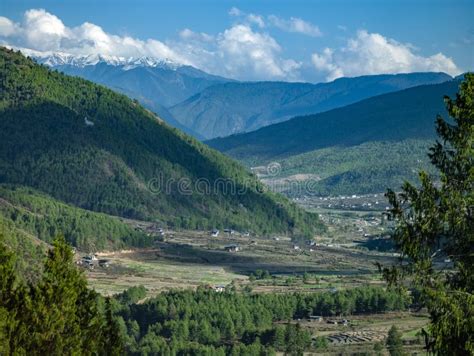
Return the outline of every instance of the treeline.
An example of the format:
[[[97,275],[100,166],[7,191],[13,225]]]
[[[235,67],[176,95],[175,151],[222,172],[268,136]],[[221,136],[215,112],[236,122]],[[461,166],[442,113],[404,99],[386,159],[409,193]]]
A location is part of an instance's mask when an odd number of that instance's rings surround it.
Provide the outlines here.
[[[311,315],[334,316],[361,313],[379,313],[395,310],[405,310],[410,303],[410,297],[395,291],[372,287],[358,288],[344,291],[308,294],[249,294],[237,293],[229,290],[220,294],[201,286],[197,291],[173,291],[164,293],[141,304],[131,304],[144,297],[144,291],[137,290],[117,296],[114,307],[122,332],[125,336],[127,350],[133,354],[186,354],[190,352],[208,354],[265,354],[275,351],[297,353],[311,346],[311,336],[295,322],[299,319],[307,318]]]

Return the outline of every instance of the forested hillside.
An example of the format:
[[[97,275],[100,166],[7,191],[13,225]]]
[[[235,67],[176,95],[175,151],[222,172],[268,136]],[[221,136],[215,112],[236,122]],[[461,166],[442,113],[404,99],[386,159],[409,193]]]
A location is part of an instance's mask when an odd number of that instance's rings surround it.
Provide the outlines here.
[[[141,247],[151,245],[153,240],[144,233],[137,231],[117,218],[104,214],[77,208],[56,200],[44,194],[37,192],[30,188],[0,185],[0,216],[12,223],[14,227],[37,237],[44,242],[51,243],[56,236],[63,235],[68,243],[85,251],[93,251],[122,248],[126,246],[134,246]]]
[[[291,184],[283,184],[280,189],[274,189],[291,196],[300,196],[306,194],[311,194],[323,196],[330,195],[346,195],[384,192],[387,188],[400,186],[405,180],[415,181],[418,175],[418,171],[422,169],[430,173],[435,173],[430,165],[427,153],[429,147],[433,144],[433,140],[416,140],[411,139],[394,142],[386,141],[364,143],[360,145],[348,147],[337,146],[320,149],[278,160],[281,168],[277,176],[263,177],[265,181],[270,179],[270,183],[289,180]],[[310,177],[310,182],[306,179],[292,180],[299,177]]]
[[[320,226],[316,216],[305,213],[282,197],[265,192],[260,182],[237,163],[163,123],[160,119],[128,98],[96,84],[53,71],[7,49],[0,49],[0,183],[8,183],[32,187],[57,199],[81,208],[129,218],[154,220],[176,227],[196,228],[229,227],[263,233],[275,231],[297,235],[309,234]],[[210,188],[204,192],[196,187],[198,179]]]

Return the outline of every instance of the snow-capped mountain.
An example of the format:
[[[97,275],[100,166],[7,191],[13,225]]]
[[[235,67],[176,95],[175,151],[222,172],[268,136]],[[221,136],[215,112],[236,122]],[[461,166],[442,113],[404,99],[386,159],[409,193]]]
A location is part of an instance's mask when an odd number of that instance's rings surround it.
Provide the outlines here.
[[[163,59],[144,56],[145,57],[123,57],[97,54],[83,55],[76,55],[58,52],[56,53],[35,53],[30,56],[38,62],[53,67],[68,65],[78,67],[93,66],[102,63],[113,66],[120,66],[122,70],[128,70],[140,67],[149,67],[154,68],[156,67],[164,69],[175,70],[184,65],[167,58]]]
[[[40,52],[23,48],[15,48],[38,62],[68,74],[81,77],[109,87],[114,90],[118,91],[138,100],[146,107],[153,111],[170,124],[196,137],[201,138],[201,136],[175,120],[167,108],[195,95],[210,86],[233,81],[228,79],[212,75],[191,66],[165,58],[139,57],[125,57],[96,54],[84,55],[77,55],[60,52]]]

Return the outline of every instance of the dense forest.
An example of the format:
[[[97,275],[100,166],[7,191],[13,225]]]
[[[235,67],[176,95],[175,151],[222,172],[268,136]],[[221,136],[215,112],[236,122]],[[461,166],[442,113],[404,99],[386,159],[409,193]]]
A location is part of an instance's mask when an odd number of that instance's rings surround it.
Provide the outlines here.
[[[225,227],[248,230],[260,234],[275,232],[288,233],[294,236],[307,236],[323,228],[316,215],[304,212],[281,196],[266,192],[264,186],[250,173],[237,163],[167,125],[156,116],[128,98],[91,82],[52,71],[13,51],[1,48],[0,56],[0,182],[32,187],[57,199],[80,208],[129,218],[153,220],[177,228],[198,228],[202,229]]]
[[[135,354],[173,354],[264,355],[279,351],[297,355],[312,346],[312,337],[307,331],[300,327],[297,321],[311,315],[334,316],[343,316],[366,313],[379,313],[396,310],[405,310],[410,304],[410,296],[397,291],[385,290],[379,287],[367,287],[331,292],[304,294],[295,293],[291,294],[248,294],[234,292],[231,285],[226,292],[218,293],[202,286],[196,291],[172,291],[164,293],[141,304],[131,304],[144,297],[144,288],[136,288],[125,295],[118,295],[113,306],[129,352]]]
[[[143,232],[137,231],[117,218],[101,213],[97,213],[68,205],[30,188],[0,185],[0,215],[12,222],[16,228],[27,232],[50,244],[56,235],[62,234],[68,243],[84,251],[95,251],[122,248],[126,246],[132,246],[139,247],[150,246],[153,240]]]

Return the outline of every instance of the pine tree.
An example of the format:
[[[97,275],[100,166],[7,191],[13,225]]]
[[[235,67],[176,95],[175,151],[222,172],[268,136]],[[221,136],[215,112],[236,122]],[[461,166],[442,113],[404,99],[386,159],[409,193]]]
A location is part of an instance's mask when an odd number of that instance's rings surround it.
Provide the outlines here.
[[[409,273],[412,277],[414,282],[420,288],[422,297],[430,313],[431,321],[427,337],[427,346],[430,350],[443,354],[474,354],[474,261],[474,73],[466,74],[455,99],[445,98],[447,109],[452,121],[446,121],[441,116],[437,117],[437,130],[440,140],[432,147],[429,155],[434,166],[440,171],[440,182],[435,182],[426,172],[420,172],[420,189],[408,183],[404,184],[402,193],[398,194],[389,190],[387,196],[392,206],[389,217],[398,223],[393,236],[405,258],[406,265],[383,270],[386,277],[391,284],[400,281]],[[436,267],[436,260],[443,262],[447,257],[453,262],[454,266],[449,272]]]
[[[4,238],[0,233],[0,355],[7,354],[24,354],[26,351],[24,340],[28,338],[27,331],[25,326],[20,319],[24,312],[25,306],[29,301],[29,297],[26,288],[15,272],[15,256],[7,247],[3,242]]]
[[[101,355],[121,355],[123,351],[124,347],[124,342],[121,334],[119,326],[116,320],[113,315],[110,298],[106,298],[105,319],[105,323],[102,336]]]
[[[387,348],[391,356],[400,356],[404,355],[403,350],[403,344],[402,340],[401,335],[396,326],[392,325],[392,326],[389,330],[387,338],[386,343]]]
[[[96,354],[119,355],[122,349],[122,344],[118,330],[112,316],[110,308],[106,308],[106,318],[100,311],[98,305],[98,295],[93,291],[88,289],[86,280],[72,262],[73,254],[63,237],[55,239],[44,265],[44,271],[37,283],[26,285],[17,275],[14,269],[14,261],[13,256],[0,241],[0,354],[56,355],[73,354]]]
[[[15,286],[17,283],[14,271],[14,266],[13,255],[8,251],[1,238],[0,240],[0,354],[9,354],[11,350],[11,335],[13,334],[15,325],[15,317],[16,295]]]

